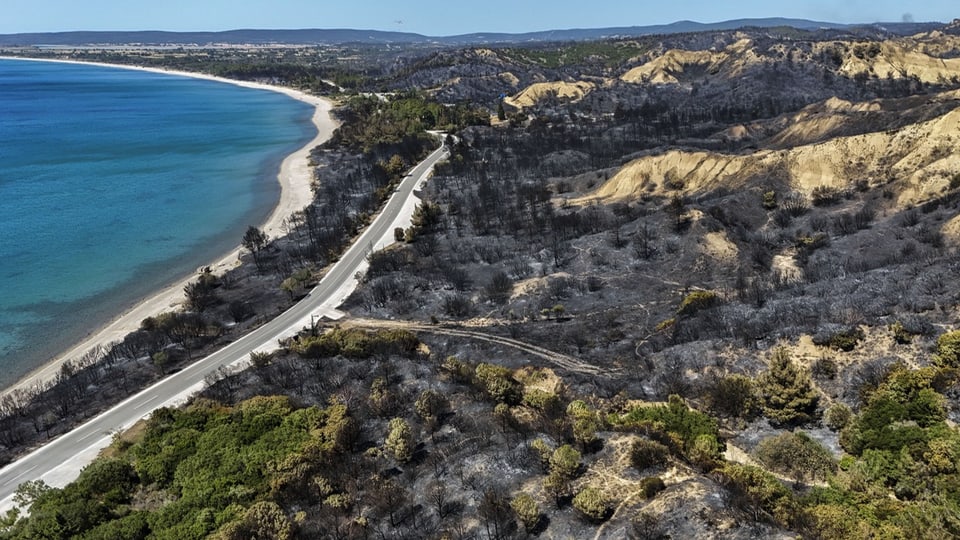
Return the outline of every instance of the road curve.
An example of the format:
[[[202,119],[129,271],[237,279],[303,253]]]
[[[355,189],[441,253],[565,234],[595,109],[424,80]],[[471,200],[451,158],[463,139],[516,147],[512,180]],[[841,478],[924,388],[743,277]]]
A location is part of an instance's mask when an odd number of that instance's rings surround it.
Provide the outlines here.
[[[415,192],[435,164],[449,155],[448,149],[443,144],[409,172],[375,219],[306,297],[270,322],[178,372],[167,377],[0,470],[0,512],[12,506],[12,497],[20,483],[40,479],[53,486],[62,486],[75,478],[81,467],[90,462],[102,448],[108,444],[112,433],[119,429],[125,429],[157,408],[172,405],[204,387],[206,376],[222,367],[246,360],[252,350],[276,348],[277,341],[298,331],[316,315],[328,315],[339,306],[356,283],[356,274],[366,268],[366,258],[369,252],[394,241],[393,227],[402,221],[416,202]]]

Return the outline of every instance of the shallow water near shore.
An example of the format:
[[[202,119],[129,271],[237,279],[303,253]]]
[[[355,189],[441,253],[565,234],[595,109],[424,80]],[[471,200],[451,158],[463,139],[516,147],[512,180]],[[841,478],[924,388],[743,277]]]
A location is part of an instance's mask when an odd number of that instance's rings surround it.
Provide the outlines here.
[[[312,137],[311,106],[277,93],[191,78],[96,66],[9,60],[0,60],[0,387],[8,386],[133,305],[136,301],[190,273],[236,246],[248,224],[262,223],[278,201],[279,189],[276,177],[280,161]]]

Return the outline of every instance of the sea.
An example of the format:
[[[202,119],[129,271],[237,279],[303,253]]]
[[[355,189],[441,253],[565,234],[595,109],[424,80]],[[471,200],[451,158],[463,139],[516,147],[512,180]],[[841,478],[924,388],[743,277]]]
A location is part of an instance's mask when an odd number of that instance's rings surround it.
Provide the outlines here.
[[[174,75],[88,65],[0,59],[0,388],[6,387],[63,352],[152,293],[183,278],[237,246],[248,225],[263,223],[279,200],[277,176],[281,160],[315,136],[311,106],[275,92]]]

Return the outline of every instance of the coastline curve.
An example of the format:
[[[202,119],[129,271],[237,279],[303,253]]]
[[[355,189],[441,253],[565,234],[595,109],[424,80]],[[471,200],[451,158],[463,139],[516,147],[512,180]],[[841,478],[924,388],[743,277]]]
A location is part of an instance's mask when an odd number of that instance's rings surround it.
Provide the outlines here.
[[[272,239],[283,234],[283,224],[288,217],[308,206],[313,198],[312,184],[313,178],[309,155],[312,149],[330,139],[338,124],[331,114],[333,102],[327,98],[311,95],[295,89],[261,83],[234,80],[206,74],[158,68],[61,59],[45,59],[11,56],[0,56],[1,60],[14,60],[74,64],[133,70],[212,81],[246,88],[276,92],[312,106],[311,122],[316,130],[314,137],[282,160],[276,177],[281,189],[278,203],[260,227]],[[172,283],[134,303],[106,324],[93,330],[78,342],[0,391],[0,397],[18,390],[27,391],[40,388],[55,378],[64,364],[78,358],[99,347],[106,347],[138,329],[142,320],[176,307],[186,300],[182,289],[195,277],[193,273],[173,279]],[[236,266],[241,252],[239,244],[229,252],[214,258],[208,266],[216,273],[220,274]]]

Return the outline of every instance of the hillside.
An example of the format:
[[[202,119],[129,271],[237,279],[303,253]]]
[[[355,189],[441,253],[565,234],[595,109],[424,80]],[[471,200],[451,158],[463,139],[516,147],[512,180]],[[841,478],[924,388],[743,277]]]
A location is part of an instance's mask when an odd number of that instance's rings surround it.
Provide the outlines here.
[[[877,23],[869,25],[847,25],[798,19],[768,18],[764,19],[743,19],[704,24],[690,21],[682,21],[666,25],[641,26],[589,29],[562,29],[523,33],[477,33],[449,36],[427,36],[407,32],[354,29],[306,29],[288,30],[242,29],[217,32],[109,31],[92,32],[88,31],[43,33],[0,34],[0,46],[27,46],[152,45],[179,45],[206,46],[216,44],[257,45],[296,45],[360,43],[393,44],[444,44],[448,45],[595,40],[613,37],[622,37],[737,29],[744,27],[788,27],[811,30],[827,29],[846,30],[862,27],[880,29],[886,32],[909,34],[940,27],[939,23]]]
[[[955,260],[960,165],[951,151],[960,132],[952,37],[939,33],[885,41],[785,40],[761,31],[720,32],[620,44],[588,62],[565,64],[575,50],[517,52],[493,49],[484,59],[519,78],[537,76],[503,101],[514,107],[501,127],[469,129],[450,166],[442,168],[425,193],[442,217],[379,259],[349,308],[353,314],[447,323],[537,344],[623,375],[603,382],[582,373],[565,371],[574,393],[661,401],[679,393],[725,420],[727,461],[773,467],[762,449],[786,438],[783,421],[767,408],[763,420],[749,412],[756,390],[743,390],[742,401],[724,404],[732,385],[763,385],[778,350],[785,352],[819,397],[813,418],[795,424],[836,459],[857,460],[863,451],[834,418],[849,409],[863,423],[888,384],[903,377],[933,377],[944,399],[939,418],[960,419],[956,370],[928,353],[952,339],[960,284],[949,276]],[[915,516],[921,501],[901,490],[903,477],[867,480],[859,488],[846,483],[857,464],[826,479],[830,487],[785,483],[806,509],[803,517],[781,515],[771,520],[784,528],[831,539],[869,533],[877,513],[833,506],[823,497],[850,496],[868,506],[889,495],[901,514]],[[660,495],[643,508],[672,534],[683,536],[684,511]],[[692,475],[686,496],[707,506],[712,488],[694,489],[699,477]],[[959,530],[955,520],[932,520],[926,525],[948,536]],[[436,95],[470,88],[463,76]],[[590,83],[590,92],[572,91],[576,82]],[[897,65],[900,73],[877,75],[888,65]],[[910,527],[878,519],[899,532]]]
[[[626,166],[600,187],[579,200],[584,203],[635,200],[645,193],[649,196],[669,196],[672,191],[696,198],[722,187],[726,189],[773,186],[809,197],[818,189],[852,190],[859,181],[870,187],[883,186],[896,203],[891,209],[895,211],[926,202],[947,190],[960,165],[951,149],[958,135],[960,116],[958,95],[952,91],[925,99],[916,109],[904,109],[900,100],[891,103],[881,100],[855,104],[836,99],[809,106],[785,120],[775,119],[769,123],[785,128],[757,141],[758,146],[777,148],[741,154],[726,154],[673,150],[637,159]],[[908,117],[921,117],[933,104],[940,104],[951,109],[937,118],[897,128],[882,120],[894,114],[904,123]],[[850,129],[868,130],[870,123],[883,126],[883,131],[847,136],[836,135]]]
[[[960,47],[954,24],[899,37],[880,29],[740,28],[573,43],[479,46],[362,55],[323,68],[350,77],[366,95],[343,99],[343,126],[332,146],[316,151],[318,198],[285,238],[264,249],[266,262],[228,293],[272,295],[278,306],[335,257],[341,228],[356,231],[428,141],[417,134],[426,127],[450,127],[450,156],[424,187],[410,227],[395,230],[396,244],[371,254],[364,280],[345,302],[346,319],[305,329],[273,355],[252,355],[249,369],[210,375],[211,387],[185,408],[163,412],[115,442],[107,458],[65,490],[23,489],[35,512],[5,531],[22,538],[56,525],[93,538],[133,529],[129,537],[432,538],[948,538],[960,536],[960,279],[960,162],[954,149],[960,136]],[[161,346],[182,356],[183,349],[149,325],[112,359],[137,365]],[[305,53],[281,61],[293,85],[318,65]],[[29,432],[28,412],[10,405],[5,418]],[[225,305],[204,314],[227,329]]]

